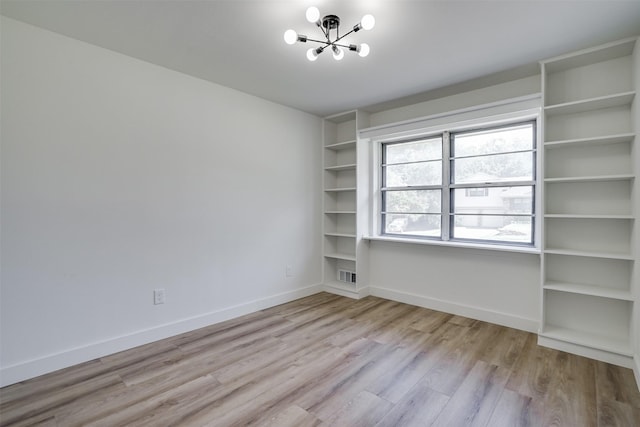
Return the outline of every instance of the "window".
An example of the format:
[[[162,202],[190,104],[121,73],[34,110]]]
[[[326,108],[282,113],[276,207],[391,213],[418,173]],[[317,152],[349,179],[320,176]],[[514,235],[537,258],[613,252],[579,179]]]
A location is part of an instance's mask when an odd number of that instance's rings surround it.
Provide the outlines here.
[[[423,236],[437,237],[441,236],[443,179],[442,136],[383,145],[382,174],[383,180],[382,187],[382,222],[384,229],[384,233],[396,233]]]
[[[445,132],[416,139],[382,143],[381,232],[386,235],[401,235],[407,237],[506,244],[533,245],[535,216],[535,121],[471,130]]]

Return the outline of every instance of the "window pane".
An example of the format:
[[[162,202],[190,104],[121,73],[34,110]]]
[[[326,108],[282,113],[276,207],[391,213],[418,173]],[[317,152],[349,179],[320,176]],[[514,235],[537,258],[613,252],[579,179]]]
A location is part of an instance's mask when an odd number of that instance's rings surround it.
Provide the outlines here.
[[[433,214],[404,215],[390,214],[383,215],[384,227],[384,233],[389,234],[408,234],[417,236],[432,237],[441,237],[441,216]]]
[[[532,243],[532,217],[528,216],[498,216],[476,215],[454,215],[453,238],[510,242],[511,243],[524,243],[528,244]]]
[[[527,180],[533,180],[533,152],[503,154],[457,159],[452,162],[453,174],[453,181],[456,183],[476,183]]]
[[[411,162],[442,159],[442,143],[441,137],[412,142],[395,144],[385,144],[385,163],[388,164]]]
[[[533,211],[533,186],[516,186],[514,187],[488,187],[460,189],[453,190],[453,212],[463,214],[531,214]]]
[[[385,191],[383,195],[384,199],[384,211],[394,213],[441,213],[441,190],[408,190],[406,191]]]
[[[491,129],[466,133],[457,133],[453,135],[453,147],[455,157],[469,156],[526,150],[532,150],[534,147],[534,138],[533,123],[497,129]]]
[[[430,161],[432,162],[415,163],[395,165],[386,166],[384,169],[386,174],[385,177],[385,185],[388,187],[400,187],[426,185],[440,185],[442,181],[442,161]]]

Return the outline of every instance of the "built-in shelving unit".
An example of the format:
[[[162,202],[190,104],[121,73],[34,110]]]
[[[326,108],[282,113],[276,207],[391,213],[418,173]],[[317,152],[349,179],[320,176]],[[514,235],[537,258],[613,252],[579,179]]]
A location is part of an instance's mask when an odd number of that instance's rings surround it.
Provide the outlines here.
[[[637,101],[636,95],[638,42],[634,38],[555,58],[542,62],[544,112],[543,125],[543,220],[541,286],[542,298],[540,344],[625,366],[632,367],[634,343],[632,324],[634,313],[638,260],[636,213],[638,153],[635,118]]]
[[[366,257],[361,255],[365,242],[358,238],[358,223],[359,197],[368,197],[358,187],[358,152],[357,129],[368,125],[366,113],[358,111],[352,111],[325,118],[323,128],[323,184],[324,198],[323,203],[324,215],[323,238],[323,266],[324,282],[327,290],[356,298],[360,295],[359,290],[365,287],[367,273],[365,264]]]

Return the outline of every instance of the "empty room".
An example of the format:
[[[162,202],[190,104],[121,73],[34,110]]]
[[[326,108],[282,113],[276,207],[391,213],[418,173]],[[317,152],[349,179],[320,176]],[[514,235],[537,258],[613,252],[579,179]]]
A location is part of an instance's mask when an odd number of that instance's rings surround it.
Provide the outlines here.
[[[0,426],[546,426],[639,426],[640,422],[640,209],[640,98],[640,1],[636,0],[0,0]]]

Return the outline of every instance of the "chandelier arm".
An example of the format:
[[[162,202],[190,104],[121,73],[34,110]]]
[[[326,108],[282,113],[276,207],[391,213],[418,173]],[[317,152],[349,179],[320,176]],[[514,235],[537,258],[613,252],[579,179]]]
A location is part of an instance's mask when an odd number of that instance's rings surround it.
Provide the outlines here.
[[[334,40],[331,44],[335,44],[336,43],[347,36],[354,32],[353,28],[352,30],[342,36],[339,37]]]
[[[330,41],[317,40],[315,39],[307,38],[307,41],[316,42],[316,43],[325,44],[323,45],[328,46],[332,44]]]
[[[329,29],[327,29],[323,28],[322,24],[318,24],[318,28],[320,29],[327,40],[329,42],[330,42],[330,38]]]
[[[330,44],[332,45],[348,49],[350,49],[350,45],[339,44],[339,43],[334,42]]]

